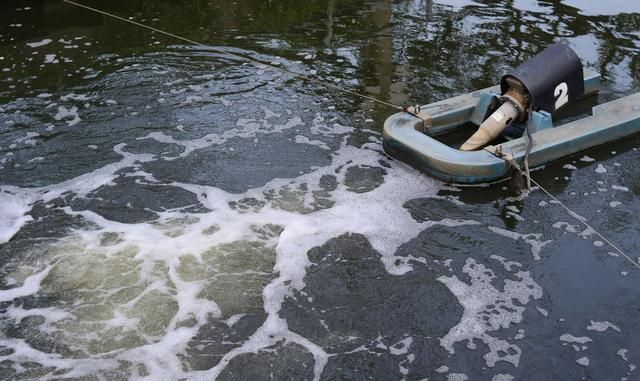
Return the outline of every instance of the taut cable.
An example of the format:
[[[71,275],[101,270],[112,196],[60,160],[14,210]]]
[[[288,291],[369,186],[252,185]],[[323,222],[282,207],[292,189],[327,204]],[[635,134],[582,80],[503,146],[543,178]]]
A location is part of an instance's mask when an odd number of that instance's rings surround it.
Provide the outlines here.
[[[323,81],[317,79],[304,74],[293,71],[286,68],[277,66],[269,63],[265,63],[253,58],[244,56],[230,52],[221,50],[209,45],[195,41],[189,39],[157,28],[109,13],[105,11],[82,4],[69,0],[62,0],[63,2],[97,13],[131,24],[177,39],[195,45],[200,46],[221,54],[229,55],[261,65],[267,66],[323,86],[330,88],[381,104],[399,110],[405,110],[402,106],[397,105],[366,95]]]
[[[636,267],[640,269],[640,263],[629,256],[608,239],[605,237],[592,226],[588,223],[577,213],[572,210],[531,177],[529,173],[521,169],[519,165],[516,164],[512,166],[516,169],[531,182],[534,184],[562,207],[566,211],[568,215],[577,220],[591,231],[593,232],[611,247]],[[509,159],[503,155],[501,156],[495,152],[493,152],[485,147],[484,150],[489,153],[510,163]]]

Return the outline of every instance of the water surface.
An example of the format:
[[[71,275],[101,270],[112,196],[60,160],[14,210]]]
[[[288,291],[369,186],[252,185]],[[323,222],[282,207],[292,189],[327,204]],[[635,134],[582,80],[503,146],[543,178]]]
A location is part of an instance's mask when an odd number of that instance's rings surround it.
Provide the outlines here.
[[[557,40],[570,42],[586,66],[603,76],[600,103],[640,91],[640,7],[633,2],[543,1],[270,1],[95,1],[91,5],[211,46],[195,46],[57,1],[2,1],[0,13],[0,378],[22,380],[213,380],[461,380],[636,379],[640,360],[638,270],[539,190],[516,196],[503,183],[468,188],[438,182],[386,156],[381,148],[382,123],[394,110],[278,71],[271,64],[397,104],[428,103],[495,84],[503,73]],[[635,259],[639,254],[639,136],[582,153],[533,173],[540,183]]]

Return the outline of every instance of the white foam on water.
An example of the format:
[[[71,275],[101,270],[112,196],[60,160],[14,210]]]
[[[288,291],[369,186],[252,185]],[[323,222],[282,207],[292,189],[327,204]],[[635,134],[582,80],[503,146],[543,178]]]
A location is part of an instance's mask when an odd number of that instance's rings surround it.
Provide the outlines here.
[[[578,229],[581,225],[574,225],[567,222],[561,221],[559,221],[552,224],[552,227],[558,229],[563,229],[567,232],[575,234],[579,232]]]
[[[202,101],[202,97],[193,95],[194,96],[187,96],[185,100],[185,101],[182,102],[182,104],[188,104],[200,102]]]
[[[65,121],[69,127],[78,124],[81,120],[78,113],[78,109],[75,105],[68,109],[63,106],[59,106],[57,114],[54,117],[55,120],[60,121]]]
[[[594,162],[595,160],[595,159],[590,157],[586,155],[583,156],[583,157],[579,159],[580,161],[587,162]]]
[[[522,234],[514,232],[493,226],[489,226],[488,229],[494,233],[514,240],[522,239],[525,242],[531,246],[531,251],[533,256],[535,260],[541,260],[540,253],[543,247],[554,241],[552,240],[542,241],[542,234],[536,234],[532,233],[526,234]]]
[[[595,170],[596,173],[601,173],[599,174],[607,173],[607,169],[601,164],[598,164]]]
[[[334,123],[330,126],[326,121],[324,117],[320,113],[316,113],[316,115],[313,121],[312,125],[309,129],[310,132],[315,135],[340,135],[350,133],[356,130],[352,127],[340,125],[339,123]]]
[[[46,54],[45,57],[44,63],[46,64],[55,63],[59,63],[59,61],[57,58],[56,54]]]
[[[275,218],[281,226],[285,220],[283,233],[278,238],[276,270],[280,276],[266,287],[263,294],[265,301],[264,307],[268,315],[267,321],[243,346],[227,354],[218,366],[204,373],[197,379],[210,379],[216,377],[228,362],[240,353],[253,352],[284,339],[304,345],[316,358],[315,379],[319,377],[328,355],[318,347],[288,330],[286,322],[278,314],[281,305],[292,289],[303,289],[305,270],[309,263],[304,253],[334,237],[347,233],[357,233],[365,235],[373,246],[382,256],[381,260],[390,273],[401,275],[412,269],[406,258],[393,256],[399,245],[414,237],[424,228],[437,224],[449,225],[475,223],[467,221],[430,221],[426,223],[417,223],[406,211],[397,207],[421,192],[434,187],[433,182],[406,168],[398,168],[393,171],[393,176],[388,176],[380,187],[373,191],[359,194],[347,191],[345,185],[339,185],[334,207],[302,216],[288,213],[282,218]],[[336,155],[332,168],[370,163],[379,155],[373,151],[344,147]],[[326,169],[301,177],[307,185],[317,183],[318,176],[333,172]],[[211,194],[211,188],[205,200],[217,200],[221,197],[218,190]],[[283,180],[275,180],[267,186],[272,188]],[[210,203],[207,207],[220,208],[218,202]],[[395,196],[392,202],[386,195],[393,191]],[[255,189],[244,195],[257,196]],[[340,184],[345,171],[338,175]],[[276,209],[269,213],[281,214]],[[403,192],[397,192],[402,184]]]
[[[31,201],[28,197],[17,189],[13,189],[9,187],[0,187],[0,210],[3,210],[0,214],[0,244],[8,242],[27,222],[34,220],[27,214],[31,209],[30,205]]]
[[[115,172],[124,168],[131,167],[134,163],[152,161],[153,155],[135,155],[126,153],[121,150],[124,145],[117,145],[113,150],[123,155],[123,159],[119,162],[113,163],[94,171],[63,182],[47,187],[22,189],[14,186],[0,186],[0,210],[4,210],[0,217],[0,243],[5,243],[19,231],[23,225],[32,220],[32,217],[28,215],[31,209],[31,205],[37,201],[48,202],[59,197],[62,193],[69,192],[81,197],[102,186],[111,183],[116,177]]]
[[[71,100],[83,102],[86,101],[93,99],[95,97],[84,94],[79,94],[71,93],[60,97],[61,102],[62,101],[67,101]]]
[[[409,350],[410,349],[413,342],[413,338],[411,337],[407,337],[388,347],[389,351],[392,355],[401,355],[408,354]]]
[[[585,327],[590,331],[603,332],[609,329],[611,329],[617,332],[621,332],[620,328],[619,328],[610,322],[609,321],[605,321],[599,322],[591,320],[589,326]]]
[[[620,348],[616,353],[616,355],[620,357],[624,362],[628,361],[628,357],[627,356],[628,350],[624,348]]]
[[[13,141],[17,143],[22,143],[31,145],[35,145],[37,142],[35,138],[40,136],[40,134],[35,132],[28,132],[23,136]]]
[[[588,337],[584,336],[580,337],[577,337],[567,333],[563,334],[559,337],[560,342],[561,341],[567,343],[572,343],[585,344],[592,341],[592,339]]]
[[[596,2],[576,0],[562,0],[567,5],[577,8],[581,14],[590,16],[603,15],[616,15],[622,13],[640,13],[640,6],[637,2],[624,0],[610,0],[606,2]]]
[[[542,316],[547,317],[548,315],[548,311],[545,309],[540,307],[536,307],[537,310]]]
[[[172,324],[193,316],[198,323],[191,328],[170,326],[161,337],[154,337],[146,346],[120,350],[112,355],[116,358],[135,359],[145,364],[152,379],[185,377],[176,355],[183,351],[187,342],[207,320],[208,315],[218,316],[219,312],[215,304],[196,297],[201,285],[181,280],[175,269],[181,256],[201,253],[212,246],[255,237],[254,226],[273,223],[284,227],[276,246],[277,255],[275,269],[278,277],[263,290],[264,309],[268,317],[264,324],[242,345],[227,354],[217,367],[192,377],[210,378],[220,372],[229,361],[239,354],[259,351],[283,339],[303,345],[315,357],[315,372],[318,377],[329,357],[322,349],[308,340],[288,330],[286,321],[279,316],[279,310],[285,297],[295,289],[303,289],[305,270],[309,264],[306,251],[346,232],[364,234],[380,253],[387,269],[393,274],[403,274],[412,268],[405,258],[393,256],[398,246],[414,237],[427,227],[440,223],[449,227],[477,222],[448,220],[417,223],[401,205],[418,195],[433,194],[436,190],[435,182],[403,166],[391,169],[393,173],[379,188],[367,193],[353,193],[342,183],[348,166],[376,164],[381,155],[374,150],[344,147],[335,154],[332,165],[296,179],[276,179],[263,187],[249,190],[243,195],[230,194],[216,188],[184,184],[171,184],[195,193],[212,212],[193,216],[198,222],[190,225],[177,239],[158,227],[158,223],[124,224],[107,220],[93,212],[62,209],[68,214],[82,217],[101,229],[78,232],[59,243],[64,247],[80,247],[80,251],[64,250],[67,254],[58,263],[85,259],[90,252],[111,256],[129,247],[136,247],[135,259],[143,261],[143,275],[153,263],[160,261],[167,264],[179,307]],[[323,175],[335,175],[338,168],[338,187],[331,198],[335,203],[331,208],[302,214],[296,209],[305,210],[314,202],[310,192],[291,207],[280,203],[267,205],[257,213],[244,213],[231,208],[228,203],[250,197],[265,200],[265,193],[299,184],[317,184]],[[121,144],[113,150],[122,155],[122,160],[92,172],[52,186],[22,191],[27,205],[38,200],[49,202],[67,191],[81,197],[114,180],[118,170],[152,160],[153,156],[125,153]],[[8,300],[17,295],[28,295],[37,292],[39,283],[29,281],[18,287],[4,292]],[[115,316],[107,326],[135,326],[135,322],[122,318],[126,306],[118,306],[114,312]],[[122,242],[106,248],[100,246],[103,232],[115,232],[121,236]],[[208,226],[223,221],[220,230],[210,236],[200,233]],[[161,213],[160,222],[188,214],[177,211]],[[263,128],[263,124],[253,125],[245,121],[242,125],[252,131]],[[296,118],[288,124],[273,127],[277,130],[299,124]],[[249,136],[254,133],[240,130],[238,134]],[[20,218],[27,210],[26,206],[17,213]],[[38,273],[41,278],[26,278],[40,281],[47,275]],[[73,323],[82,327],[82,322]]]
[[[576,360],[576,363],[585,367],[589,366],[590,364],[589,358],[587,357],[581,357],[580,359]]]
[[[514,212],[510,211],[507,211],[506,216],[509,217],[516,219],[518,221],[525,221],[525,219],[518,214]]]
[[[521,340],[525,338],[526,337],[523,330],[521,329],[519,329],[519,331],[514,337],[514,339],[519,340]]]
[[[2,340],[2,344],[19,350],[2,358],[18,362],[28,359],[44,364],[72,370],[65,377],[80,377],[119,367],[119,360],[145,365],[147,376],[132,373],[136,379],[215,379],[234,358],[243,354],[263,351],[283,340],[301,345],[314,357],[314,376],[317,381],[330,356],[317,344],[289,330],[288,322],[279,315],[282,304],[295,290],[303,290],[306,271],[310,263],[307,252],[333,238],[349,233],[361,234],[367,238],[390,274],[403,275],[421,262],[415,258],[395,255],[398,247],[416,237],[427,228],[437,225],[452,227],[480,224],[470,220],[415,221],[404,205],[407,201],[420,197],[433,197],[442,185],[395,161],[390,168],[380,167],[380,147],[377,141],[356,149],[343,142],[341,148],[331,154],[331,164],[293,179],[276,179],[238,195],[214,187],[181,183],[166,184],[193,193],[210,212],[192,213],[179,209],[160,212],[157,221],[130,224],[111,221],[92,211],[61,208],[65,213],[86,220],[93,228],[76,230],[47,249],[48,267],[34,269],[25,276],[8,275],[19,280],[14,288],[2,291],[0,299],[9,301],[16,297],[32,295],[43,290],[90,290],[94,287],[106,295],[114,294],[131,280],[141,288],[133,299],[122,303],[94,302],[104,316],[97,326],[81,300],[67,306],[42,308],[46,329],[57,334],[57,340],[89,354],[92,340],[109,340],[113,336],[137,335],[152,316],[142,314],[135,306],[148,300],[175,308],[174,312],[159,311],[169,314],[161,329],[135,337],[143,342],[135,344],[116,342],[111,350],[101,349],[83,359],[63,359],[58,355],[39,352],[18,341]],[[262,306],[267,319],[248,339],[224,355],[219,364],[206,371],[186,372],[179,355],[185,353],[188,342],[210,318],[221,318],[221,308],[215,301],[199,296],[208,279],[185,279],[179,270],[183,259],[189,256],[200,264],[208,250],[236,242],[260,242],[275,253],[274,278],[262,290]],[[491,336],[490,332],[506,328],[521,321],[525,303],[541,297],[542,291],[520,264],[499,256],[490,258],[511,273],[502,291],[491,285],[495,276],[491,270],[469,258],[462,271],[472,277],[469,285],[454,276],[438,278],[452,291],[464,308],[463,319],[440,341],[452,354],[454,342],[478,338],[490,347],[484,357],[489,367],[502,360],[518,366],[521,351],[517,346]],[[127,153],[122,143],[113,148],[121,157],[119,161],[58,184],[40,188],[0,187],[0,202],[18,206],[6,229],[13,236],[29,218],[30,205],[38,201],[47,203],[66,193],[81,198],[104,186],[112,184],[122,170],[156,160],[155,155]],[[251,139],[300,127],[309,127],[312,134],[331,137],[349,134],[354,128],[327,121],[319,113],[309,126],[294,114],[282,123],[271,122],[279,115],[265,108],[263,119],[241,118],[233,129],[196,139],[180,140],[162,133],[152,133],[143,138],[184,146],[183,157],[198,149],[223,144],[232,138]],[[379,167],[387,173],[379,187],[363,193],[355,193],[345,184],[347,169],[356,167]],[[545,244],[538,234],[521,234],[491,227],[493,233],[528,242],[535,259]],[[315,207],[321,180],[327,176],[336,177],[337,188],[324,198],[333,204],[324,208]],[[265,240],[256,231],[256,227],[276,225],[283,229],[279,235]],[[28,312],[13,307],[6,314],[16,320],[23,319]],[[154,183],[153,175],[138,170],[126,174]],[[232,207],[249,199],[257,200],[259,207],[245,209]],[[492,304],[502,307],[485,322],[483,318]],[[60,107],[60,121],[73,117],[72,111]],[[243,316],[236,314],[226,320],[231,327]],[[111,278],[107,270],[114,266],[119,278]],[[104,245],[105,235],[118,238]],[[404,345],[395,351],[408,351],[409,342]],[[297,143],[313,144],[311,139]]]
[[[43,40],[36,42],[27,43],[28,46],[32,48],[36,48],[47,45],[53,41],[50,39],[43,39]]]
[[[41,282],[48,274],[52,267],[50,264],[46,269],[35,273],[27,277],[23,282],[21,286],[9,289],[4,290],[0,290],[0,302],[10,301],[16,298],[34,294],[40,289]]]
[[[512,381],[515,379],[512,375],[508,374],[501,374],[503,373],[494,375],[491,381]]]
[[[588,227],[584,227],[586,228],[581,232],[577,234],[577,235],[583,239],[588,239],[594,235],[595,233],[596,232],[592,229]]]
[[[23,309],[25,308],[10,306],[7,313],[19,323],[23,319],[27,317],[38,316],[47,316],[47,323],[54,323],[66,319],[74,317],[70,313],[54,308],[37,308]],[[48,274],[48,270],[46,274],[42,274],[43,279]]]
[[[466,374],[460,373],[451,373],[447,374],[447,381],[465,381],[469,380],[469,379]]]
[[[70,372],[65,373],[65,377],[77,377],[95,374],[97,370],[105,368],[117,369],[118,365],[117,361],[109,359],[65,359],[58,355],[54,355],[34,349],[24,340],[20,339],[12,339],[0,338],[0,345],[13,349],[11,356],[1,356],[32,361],[36,362],[45,367],[51,367],[61,369],[70,369]]]
[[[138,139],[152,139],[162,143],[175,144],[184,147],[184,151],[177,157],[185,157],[194,151],[216,145],[221,145],[225,143],[230,139],[235,138],[253,139],[259,135],[277,134],[293,128],[305,125],[301,118],[297,116],[293,116],[285,124],[272,124],[266,118],[262,119],[253,119],[247,118],[239,119],[236,123],[236,128],[226,130],[221,133],[215,133],[209,134],[197,139],[185,140],[179,140],[162,132],[154,132]],[[172,160],[177,158],[164,157],[165,160]],[[264,114],[269,116],[270,111]]]
[[[470,284],[463,282],[456,276],[442,276],[437,279],[447,286],[456,297],[464,309],[463,315],[459,323],[450,330],[440,341],[441,345],[451,353],[455,353],[453,344],[463,341],[467,341],[467,349],[477,349],[473,340],[477,339],[488,345],[489,351],[483,355],[487,366],[492,367],[499,361],[511,363],[514,367],[518,367],[522,350],[516,345],[490,335],[489,332],[505,329],[522,321],[522,315],[529,301],[533,299],[539,299],[542,295],[542,289],[533,280],[528,272],[518,270],[512,274],[517,280],[505,279],[503,290],[499,290],[491,283],[497,277],[493,271],[482,264],[477,263],[474,259],[468,257],[462,271],[470,277]]]
[[[331,148],[325,143],[319,140],[310,140],[308,137],[300,135],[296,135],[295,138],[295,142],[299,144],[304,144],[316,146],[326,150],[330,150]]]
[[[617,185],[613,185],[612,184],[611,189],[616,190],[622,191],[624,192],[628,192],[629,190],[629,188],[622,186]]]
[[[229,107],[233,105],[233,102],[229,100],[224,97],[219,97],[220,102],[226,107]],[[265,118],[267,118],[266,115]]]
[[[435,4],[440,4],[452,7],[455,9],[459,9],[461,8],[469,5],[473,5],[477,7],[485,6],[487,6],[477,1],[471,0],[437,0]]]

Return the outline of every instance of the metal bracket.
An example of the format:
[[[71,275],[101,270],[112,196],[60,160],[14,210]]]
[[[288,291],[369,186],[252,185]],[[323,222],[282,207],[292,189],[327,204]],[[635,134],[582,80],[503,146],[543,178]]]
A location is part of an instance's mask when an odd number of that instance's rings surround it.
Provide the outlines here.
[[[422,124],[421,129],[415,128],[421,132],[425,132],[432,127],[432,116],[424,112],[422,112],[420,106],[416,105],[417,106],[404,107],[403,111],[408,113],[417,118],[422,120]]]
[[[489,146],[485,147],[485,150],[497,157],[500,158],[504,159],[506,161],[514,161],[513,156],[508,153],[503,151],[502,146],[503,145],[498,145],[497,147],[493,146]],[[495,148],[495,151],[491,151],[492,148]]]

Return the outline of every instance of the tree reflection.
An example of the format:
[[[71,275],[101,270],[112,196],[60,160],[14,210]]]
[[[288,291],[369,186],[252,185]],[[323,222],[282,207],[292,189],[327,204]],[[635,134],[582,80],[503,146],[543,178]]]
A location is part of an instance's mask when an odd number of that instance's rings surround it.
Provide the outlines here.
[[[638,52],[640,48],[640,14],[622,14],[614,16],[587,16],[559,0],[540,1],[528,4],[529,9],[518,8],[513,0],[486,0],[480,4],[472,2],[458,10],[431,0],[308,0],[304,2],[293,0],[264,1],[258,0],[242,0],[219,2],[199,0],[114,0],[110,1],[93,1],[92,5],[191,39],[216,46],[232,46],[298,60],[300,51],[311,50],[324,53],[318,58],[319,74],[342,78],[360,90],[395,103],[416,102],[424,103],[493,84],[507,68],[516,66],[554,41],[592,35],[598,43],[596,68],[606,81],[616,82],[616,77],[624,76],[631,79],[626,88],[612,90],[617,96],[637,90],[640,79]],[[150,45],[151,32],[108,18],[89,13],[60,2],[37,2],[37,10],[26,15],[25,23],[47,31],[64,30],[72,26],[78,28],[82,34],[94,36],[102,43],[102,51],[88,49],[87,56],[117,51],[144,54],[179,42],[157,35],[160,45]],[[335,65],[339,49],[353,51],[357,59],[347,65]],[[20,2],[3,2],[2,19],[10,24],[13,15],[9,10]],[[35,38],[33,31],[12,31],[17,41]],[[277,46],[263,43],[271,40],[282,41]]]

